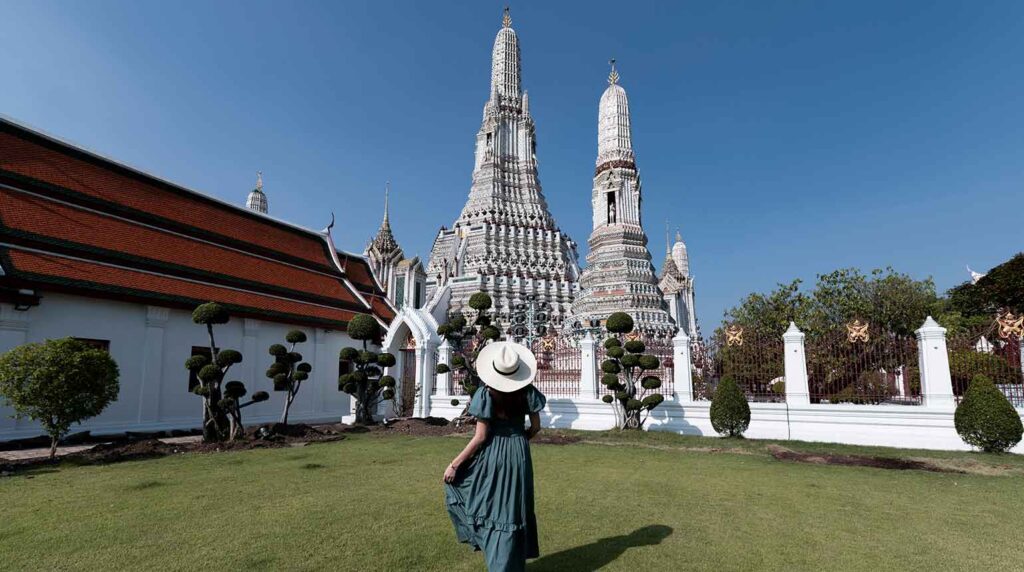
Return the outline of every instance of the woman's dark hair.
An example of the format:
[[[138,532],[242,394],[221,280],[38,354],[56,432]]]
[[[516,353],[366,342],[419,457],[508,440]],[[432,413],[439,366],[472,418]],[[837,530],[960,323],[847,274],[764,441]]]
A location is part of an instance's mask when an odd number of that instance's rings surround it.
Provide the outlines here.
[[[492,388],[486,387],[489,394],[493,401],[495,417],[507,419],[516,419],[527,414],[528,412],[526,393],[528,385],[516,391],[509,393],[497,391]]]

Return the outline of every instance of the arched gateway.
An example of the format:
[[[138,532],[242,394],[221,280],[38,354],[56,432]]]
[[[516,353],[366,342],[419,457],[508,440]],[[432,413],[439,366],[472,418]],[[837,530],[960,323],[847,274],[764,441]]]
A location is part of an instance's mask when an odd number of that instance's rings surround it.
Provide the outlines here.
[[[429,400],[434,380],[434,372],[437,361],[437,350],[442,341],[437,333],[438,321],[429,309],[438,307],[435,299],[424,308],[414,308],[406,306],[400,310],[390,325],[383,343],[384,351],[394,354],[398,363],[388,371],[397,381],[395,405],[388,405],[383,413],[386,417],[397,416],[426,417],[430,414]],[[440,312],[443,317],[445,308]]]

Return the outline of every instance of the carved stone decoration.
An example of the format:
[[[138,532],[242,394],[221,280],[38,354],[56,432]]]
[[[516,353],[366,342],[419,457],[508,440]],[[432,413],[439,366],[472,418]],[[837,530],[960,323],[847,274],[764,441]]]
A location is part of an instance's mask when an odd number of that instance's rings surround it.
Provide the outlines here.
[[[868,331],[869,326],[869,322],[862,322],[858,319],[855,319],[852,323],[846,324],[848,342],[852,344],[860,342],[866,343],[871,339]]]
[[[743,327],[735,324],[734,324],[727,327],[725,331],[726,337],[726,342],[727,346],[742,346],[744,342],[743,337],[744,331]]]
[[[411,350],[415,349],[417,347],[416,340],[411,331],[405,340],[404,349]]]
[[[999,329],[999,336],[1003,339],[1019,338],[1024,337],[1024,316],[1017,316],[1008,310],[997,318],[997,322]]]

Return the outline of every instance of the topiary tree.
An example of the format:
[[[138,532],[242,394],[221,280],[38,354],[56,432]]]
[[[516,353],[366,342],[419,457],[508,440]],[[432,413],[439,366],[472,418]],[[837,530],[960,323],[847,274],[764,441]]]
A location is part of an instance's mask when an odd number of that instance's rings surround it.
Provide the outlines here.
[[[353,317],[348,326],[348,334],[353,339],[362,342],[362,350],[352,347],[344,347],[340,353],[340,360],[352,364],[354,371],[339,376],[339,390],[352,395],[355,399],[356,424],[373,424],[373,413],[381,401],[394,399],[396,380],[391,376],[383,374],[382,368],[395,366],[396,358],[390,353],[375,354],[367,349],[367,342],[380,338],[380,327],[376,319],[369,315],[360,314]]]
[[[472,324],[469,324],[464,314],[460,312],[453,313],[446,322],[438,326],[437,333],[448,341],[452,348],[451,365],[438,364],[436,373],[441,374],[457,371],[462,372],[462,385],[467,394],[472,397],[481,383],[476,370],[476,360],[480,350],[488,343],[500,339],[502,332],[489,313],[493,303],[491,298],[486,292],[477,292],[470,297],[468,304],[475,314]],[[465,410],[455,421],[459,423],[468,416]],[[458,400],[452,399],[452,405],[459,406]]]
[[[710,417],[713,429],[724,436],[733,437],[741,437],[749,425],[751,417],[750,408],[743,393],[733,378],[723,377],[714,393],[710,409]]]
[[[15,412],[14,418],[28,418],[39,422],[51,438],[50,459],[55,458],[58,442],[69,432],[71,425],[100,414],[111,402],[116,401],[119,391],[119,368],[108,352],[70,338],[66,338],[18,346],[0,356],[0,395]]]
[[[287,425],[290,408],[301,386],[303,381],[307,380],[312,369],[310,364],[302,361],[303,356],[295,350],[296,345],[308,341],[305,333],[299,330],[292,330],[286,334],[285,341],[290,344],[290,349],[280,344],[273,344],[267,352],[275,358],[265,375],[273,381],[274,391],[282,391],[286,393],[284,407],[280,423]]]
[[[613,405],[618,429],[640,429],[653,409],[664,401],[664,396],[656,391],[663,382],[658,376],[645,374],[660,367],[659,360],[656,356],[644,353],[646,349],[644,342],[638,340],[627,340],[624,344],[618,337],[632,332],[634,328],[633,319],[626,313],[618,312],[610,315],[605,324],[607,330],[614,336],[605,340],[604,345],[608,358],[602,362],[601,367],[603,373],[602,382],[614,394],[602,396],[605,402]]]
[[[248,402],[241,401],[247,392],[243,383],[239,381],[223,382],[232,366],[242,362],[243,356],[239,351],[228,349],[221,350],[216,346],[213,326],[225,324],[230,320],[230,314],[225,307],[214,301],[199,305],[193,312],[192,317],[194,323],[206,326],[210,345],[211,359],[203,355],[195,355],[188,358],[185,363],[185,367],[196,374],[199,382],[192,391],[203,399],[203,423],[202,428],[204,441],[210,442],[237,439],[245,432],[241,419],[241,409],[258,402],[267,400],[270,396],[265,392],[256,392]]]
[[[1009,451],[1021,440],[1024,429],[1019,415],[1006,397],[987,376],[977,374],[972,381],[963,399],[955,411],[954,422],[956,430],[964,442],[985,452],[1001,453]]]

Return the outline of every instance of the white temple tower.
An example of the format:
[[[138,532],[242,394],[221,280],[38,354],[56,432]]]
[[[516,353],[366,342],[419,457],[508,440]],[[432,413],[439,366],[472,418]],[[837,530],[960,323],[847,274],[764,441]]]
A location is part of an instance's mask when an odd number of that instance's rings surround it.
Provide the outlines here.
[[[631,143],[630,114],[626,92],[618,83],[619,77],[613,62],[608,87],[600,99],[598,134],[598,152],[592,197],[593,230],[588,242],[590,250],[587,256],[587,265],[580,280],[581,292],[573,306],[574,319],[585,324],[591,321],[603,321],[612,313],[622,311],[632,316],[637,330],[654,335],[671,335],[675,330],[675,326],[665,306],[646,245],[648,240],[642,226],[641,207],[642,199],[641,184]]]
[[[692,340],[697,336],[697,328],[695,310],[695,294],[693,277],[690,272],[687,248],[678,231],[675,243],[668,245],[658,286],[662,293],[669,310],[671,316],[677,325],[684,330]]]
[[[451,309],[469,309],[464,305],[474,292],[484,291],[492,295],[498,317],[506,320],[512,307],[529,295],[549,304],[552,325],[558,325],[568,316],[577,290],[579,274],[575,243],[560,231],[548,209],[537,175],[535,126],[530,114],[528,97],[521,89],[521,69],[518,39],[507,8],[493,47],[490,96],[484,106],[482,124],[476,138],[475,163],[468,200],[451,229],[442,228],[435,239],[427,268],[428,296],[446,283],[452,287]]]

